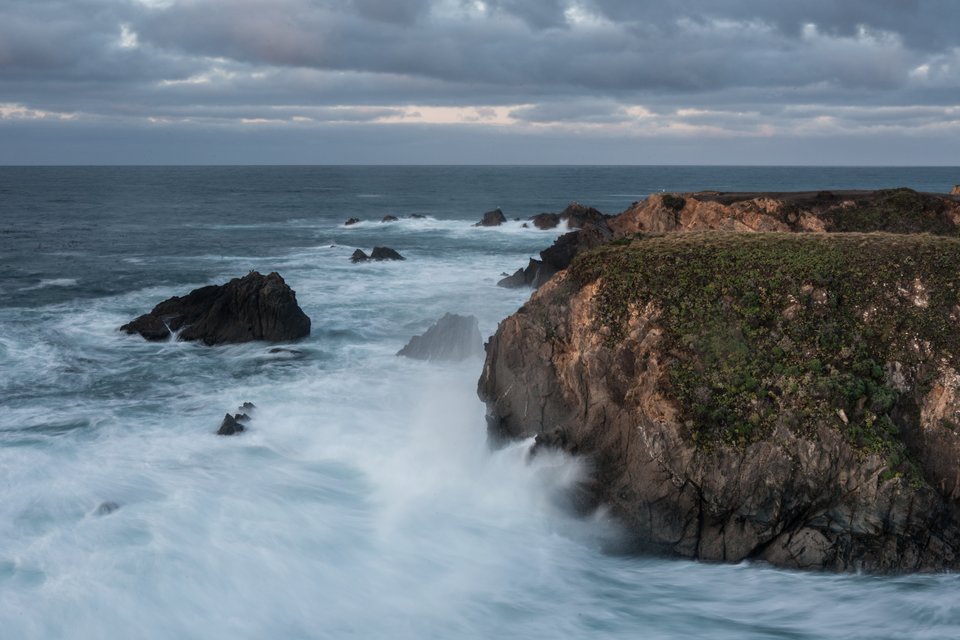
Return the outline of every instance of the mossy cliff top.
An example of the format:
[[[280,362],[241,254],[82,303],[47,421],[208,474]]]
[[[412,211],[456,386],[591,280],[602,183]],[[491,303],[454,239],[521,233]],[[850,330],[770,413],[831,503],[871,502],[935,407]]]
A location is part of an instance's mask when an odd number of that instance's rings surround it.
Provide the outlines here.
[[[960,298],[960,239],[925,235],[746,233],[711,232],[635,237],[579,256],[570,269],[580,285],[600,279],[597,316],[608,329],[610,342],[621,337],[630,309],[652,303],[660,310],[668,362],[669,395],[677,399],[694,439],[703,447],[715,443],[743,445],[765,437],[777,424],[784,424],[801,433],[815,424],[834,423],[852,443],[888,457],[891,474],[908,474],[912,467],[898,436],[897,411],[907,400],[892,379],[894,366],[918,366],[922,376],[933,376],[937,361],[956,366],[960,337],[957,327]]]

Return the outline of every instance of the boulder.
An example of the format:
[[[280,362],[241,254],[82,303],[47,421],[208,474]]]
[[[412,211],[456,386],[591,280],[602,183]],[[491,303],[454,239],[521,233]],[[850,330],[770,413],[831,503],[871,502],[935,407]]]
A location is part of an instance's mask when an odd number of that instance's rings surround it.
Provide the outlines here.
[[[370,258],[377,261],[390,260],[406,260],[403,256],[393,249],[388,247],[375,247],[372,252]]]
[[[370,259],[370,258],[365,252],[360,249],[356,249],[351,256],[350,260],[354,263],[364,262]]]
[[[443,361],[461,361],[467,358],[483,354],[483,344],[476,316],[463,316],[447,313],[423,334],[412,338],[396,355],[420,360]]]
[[[273,272],[265,276],[257,272],[250,272],[246,277],[236,278],[223,285],[211,285],[197,289],[182,297],[175,296],[155,306],[152,311],[122,326],[120,330],[130,334],[139,334],[149,340],[165,340],[175,333],[178,340],[202,342],[207,345],[256,341],[280,342],[297,340],[309,335],[311,322],[296,302],[296,295],[279,274]]]
[[[352,217],[345,221],[344,226],[349,226],[354,225],[360,222],[361,221],[357,218]]]
[[[399,221],[397,217],[392,215],[387,215],[382,218],[381,222],[383,223],[387,223]]]
[[[495,226],[499,226],[506,222],[507,220],[504,214],[500,208],[484,213],[481,220],[473,226],[481,226],[486,227]]]

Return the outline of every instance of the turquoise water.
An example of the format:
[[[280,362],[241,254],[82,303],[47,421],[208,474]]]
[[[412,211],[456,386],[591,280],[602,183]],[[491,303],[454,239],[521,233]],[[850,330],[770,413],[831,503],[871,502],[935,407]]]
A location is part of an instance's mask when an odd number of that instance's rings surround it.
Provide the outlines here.
[[[500,206],[511,219],[560,209],[573,199],[614,214],[653,190],[776,190],[905,186],[942,192],[960,180],[960,169],[637,167],[633,168],[517,167],[293,167],[275,168],[0,168],[0,638],[484,638],[495,637],[766,638],[960,638],[960,616],[954,575],[884,577],[786,572],[759,565],[724,566],[604,553],[619,532],[601,513],[587,521],[572,519],[559,506],[558,495],[584,472],[574,459],[541,456],[527,465],[524,442],[492,453],[485,443],[484,409],[475,392],[481,360],[449,366],[395,358],[404,343],[446,312],[475,314],[486,336],[529,295],[495,287],[501,273],[521,266],[560,233],[523,229],[517,221],[492,230],[471,227],[484,211]],[[167,297],[253,270],[281,272],[313,321],[313,335],[296,347],[303,355],[272,354],[264,344],[211,348],[179,343],[152,344],[117,332],[116,327]],[[250,431],[234,439],[213,436],[223,414],[245,401],[259,405]],[[352,265],[349,254],[376,245],[392,246],[408,258],[405,262]],[[384,214],[428,216],[380,225]],[[108,516],[95,513],[105,500],[121,506]],[[350,216],[365,220],[356,227],[341,225]]]

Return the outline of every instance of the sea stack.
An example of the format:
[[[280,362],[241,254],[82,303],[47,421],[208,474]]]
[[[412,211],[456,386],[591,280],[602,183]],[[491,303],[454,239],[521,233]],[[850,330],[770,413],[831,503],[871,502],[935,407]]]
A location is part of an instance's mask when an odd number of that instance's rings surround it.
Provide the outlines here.
[[[265,276],[254,271],[241,278],[236,278],[222,285],[211,285],[194,290],[182,297],[176,296],[157,304],[153,310],[120,327],[121,331],[131,334],[138,334],[150,341],[169,339],[176,331],[178,340],[201,342],[210,345],[256,341],[284,342],[302,339],[310,334],[311,321],[298,305],[295,293],[275,271]]]

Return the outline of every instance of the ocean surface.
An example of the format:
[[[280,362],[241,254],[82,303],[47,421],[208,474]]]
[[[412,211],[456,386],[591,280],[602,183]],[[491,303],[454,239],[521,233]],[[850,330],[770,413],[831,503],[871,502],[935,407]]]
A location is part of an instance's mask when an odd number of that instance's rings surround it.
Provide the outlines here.
[[[724,565],[607,553],[620,532],[602,513],[582,521],[567,515],[558,497],[582,472],[576,461],[555,454],[526,463],[526,442],[493,451],[487,446],[483,406],[475,394],[481,359],[454,365],[416,362],[394,354],[446,312],[476,315],[486,338],[530,293],[495,287],[502,272],[513,272],[561,233],[524,228],[515,221],[577,201],[613,214],[659,190],[800,190],[907,186],[941,193],[960,180],[958,168],[537,167],[155,167],[147,168],[0,168],[0,639],[517,638],[960,638],[960,579],[957,575],[875,576],[790,572],[758,564]],[[251,344],[210,348],[189,343],[147,343],[116,328],[168,297],[252,271],[280,271],[313,321],[312,335],[294,347],[301,353],[270,353],[270,345]],[[224,414],[247,400],[258,405],[249,431],[231,439],[213,435]],[[353,265],[348,258],[354,249],[390,245],[408,258],[403,262]],[[483,212],[500,206],[512,221],[500,228],[473,228]],[[113,513],[97,514],[104,501],[120,505]],[[403,218],[392,225],[378,222],[388,213]],[[349,216],[364,222],[345,228]]]

